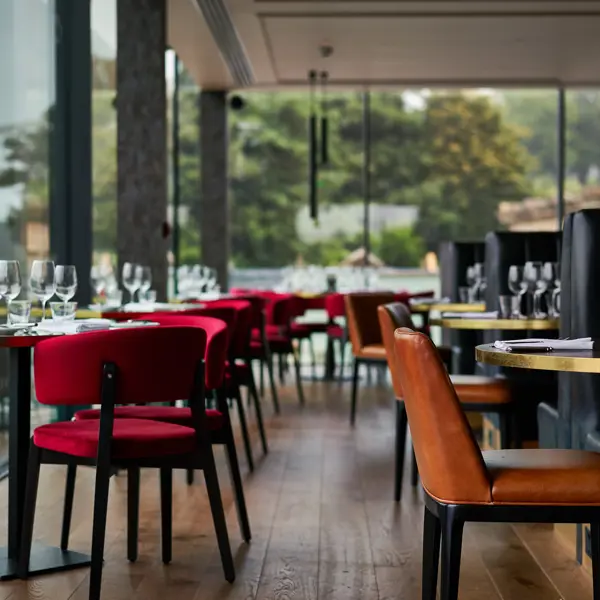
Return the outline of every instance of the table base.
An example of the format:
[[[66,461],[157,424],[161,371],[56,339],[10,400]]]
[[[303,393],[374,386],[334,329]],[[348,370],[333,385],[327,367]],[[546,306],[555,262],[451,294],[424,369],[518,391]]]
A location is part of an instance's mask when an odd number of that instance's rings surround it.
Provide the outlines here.
[[[91,556],[79,552],[68,550],[63,552],[60,548],[47,546],[40,544],[33,544],[32,549],[30,563],[30,576],[41,575],[61,571],[90,566],[91,562]],[[17,561],[13,559],[8,558],[6,546],[0,549],[0,580],[8,580],[17,578]]]

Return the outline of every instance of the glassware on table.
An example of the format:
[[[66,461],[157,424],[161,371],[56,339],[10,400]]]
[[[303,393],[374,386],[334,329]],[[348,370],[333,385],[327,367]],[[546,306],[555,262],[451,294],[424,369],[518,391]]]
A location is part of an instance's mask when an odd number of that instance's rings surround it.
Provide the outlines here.
[[[560,308],[561,290],[560,285],[554,289],[552,293],[551,300],[551,313],[553,317],[558,318],[560,315]]]
[[[459,302],[463,304],[467,304],[471,302],[471,288],[467,286],[462,286],[458,288],[459,298]]]
[[[505,319],[517,319],[521,317],[520,308],[520,296],[510,295],[499,295],[499,314],[500,318]]]
[[[141,276],[142,274],[140,266],[130,262],[124,262],[122,270],[122,281],[124,286],[128,291],[130,295],[130,302],[133,303],[136,291],[140,288],[141,282]]]
[[[77,290],[77,278],[76,267],[73,265],[56,265],[55,270],[56,294],[63,302],[67,302],[73,298]]]
[[[118,307],[122,306],[123,300],[123,291],[117,288],[107,292],[106,303],[110,306]]]
[[[141,300],[141,295],[146,293],[151,288],[152,282],[152,276],[150,267],[144,266],[140,266],[140,285],[138,294]]]
[[[508,287],[518,300],[518,318],[524,318],[524,316],[521,312],[522,297],[527,291],[528,287],[524,277],[524,267],[517,265],[510,265],[508,273]]]
[[[40,301],[42,305],[42,320],[45,320],[45,312],[46,302],[54,295],[56,290],[55,273],[55,265],[53,261],[34,260],[32,264],[30,276],[30,287],[32,292]]]
[[[152,304],[156,303],[157,295],[156,290],[148,290],[142,291],[141,288],[138,293],[140,302],[146,304]]]
[[[50,302],[51,313],[53,321],[69,321],[74,320],[76,316],[77,306],[77,302],[66,302]]]
[[[90,283],[95,297],[102,297],[106,289],[106,280],[100,266],[95,265],[91,267],[90,274]]]
[[[547,288],[545,283],[542,278],[542,272],[543,264],[538,261],[528,261],[524,267],[524,279],[527,284],[527,291],[532,294],[533,300],[533,307],[532,314],[533,318],[544,318],[548,315],[542,312],[541,303],[541,299]]]
[[[484,267],[483,263],[475,263],[473,266],[473,275],[475,282],[473,288],[472,294],[472,298],[473,302],[482,302],[484,299],[484,295],[486,284],[485,276],[484,271]]]
[[[2,260],[0,263],[0,297],[4,297],[7,305],[7,310],[9,309],[10,305],[14,300],[20,294],[22,285],[21,280],[20,269],[18,261],[12,260]]]
[[[27,300],[12,300],[7,307],[7,323],[10,325],[25,324],[29,322],[31,311],[31,301]]]
[[[560,287],[560,282],[558,274],[559,268],[559,262],[546,262],[543,264],[541,276],[546,285],[546,289],[542,296],[546,299],[548,316],[555,316],[552,304],[552,299],[554,290],[557,286],[557,281]]]

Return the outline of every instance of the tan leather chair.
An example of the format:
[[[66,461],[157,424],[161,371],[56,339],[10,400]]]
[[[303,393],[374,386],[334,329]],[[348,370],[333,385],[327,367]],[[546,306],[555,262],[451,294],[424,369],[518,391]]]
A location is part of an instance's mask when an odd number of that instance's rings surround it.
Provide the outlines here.
[[[352,383],[351,408],[350,420],[352,425],[355,424],[359,369],[361,365],[375,364],[380,365],[386,363],[386,354],[381,335],[377,314],[377,309],[380,305],[393,302],[395,295],[391,292],[363,292],[361,293],[350,293],[345,296],[346,319],[349,338],[351,343],[354,360]]]
[[[450,378],[464,410],[474,412],[497,413],[499,417],[501,436],[501,446],[508,449],[511,445],[510,425],[514,418],[514,406],[508,385],[503,379],[470,375],[451,375]],[[397,401],[396,432],[395,497],[396,502],[400,500],[406,439],[407,421],[402,389],[397,372],[393,367],[395,356],[394,331],[399,328],[414,329],[410,314],[406,306],[400,302],[378,306],[379,322],[391,372],[393,387]],[[415,487],[418,482],[418,472],[413,453],[412,483]]]
[[[504,450],[481,452],[475,440],[456,392],[431,340],[425,335],[406,329],[398,329],[395,333],[395,356],[393,370],[402,390],[422,484],[426,493],[423,547],[423,600],[435,600],[441,540],[441,600],[457,600],[463,527],[467,521],[494,522],[591,523],[594,600],[600,600],[600,454],[576,450]]]

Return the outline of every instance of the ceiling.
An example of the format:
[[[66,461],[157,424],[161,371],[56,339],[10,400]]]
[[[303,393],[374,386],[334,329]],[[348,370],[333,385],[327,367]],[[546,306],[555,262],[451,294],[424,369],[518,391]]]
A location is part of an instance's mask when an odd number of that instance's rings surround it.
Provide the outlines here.
[[[169,0],[169,40],[200,86],[205,89],[272,88],[305,86],[309,69],[328,70],[331,84],[352,88],[399,86],[431,87],[584,86],[600,85],[600,0],[506,0],[502,2],[491,0],[378,0]],[[334,49],[330,57],[322,58],[320,48],[325,45]]]

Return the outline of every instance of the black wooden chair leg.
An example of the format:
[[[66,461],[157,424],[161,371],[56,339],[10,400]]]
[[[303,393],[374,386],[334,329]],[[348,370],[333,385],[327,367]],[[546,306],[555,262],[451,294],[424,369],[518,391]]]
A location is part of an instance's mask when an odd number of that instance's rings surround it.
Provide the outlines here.
[[[351,397],[351,408],[350,421],[351,425],[355,425],[356,411],[357,399],[358,385],[359,365],[359,361],[355,358],[353,368],[352,388]]]
[[[274,369],[273,358],[270,353],[267,358],[267,368],[270,385],[271,393],[273,402],[274,410],[276,414],[280,414],[280,408],[275,379]]]
[[[414,449],[411,441],[411,483],[413,487],[418,486],[419,482],[419,474],[418,467],[415,454]]]
[[[600,600],[600,523],[591,523],[591,548],[592,560],[593,582],[593,600]]]
[[[278,367],[280,383],[282,385],[286,384],[285,383],[285,372],[283,358],[283,354],[278,354]]]
[[[128,489],[127,494],[127,557],[129,561],[133,562],[137,561],[138,553],[139,510],[140,494],[140,468],[127,468],[127,485]]]
[[[302,383],[301,376],[300,363],[299,350],[292,349],[292,354],[294,363],[296,383],[297,391],[300,404],[303,405],[305,404],[305,400]]]
[[[237,405],[241,431],[247,459],[248,465],[250,472],[253,472],[254,468],[251,445],[249,435],[245,413],[245,409],[243,404],[243,400],[238,386],[235,390],[234,393],[235,400]]]
[[[436,600],[441,532],[441,527],[439,519],[425,506],[424,513],[423,548],[422,571],[422,600]]]
[[[207,451],[206,461],[204,467],[204,475],[216,534],[225,578],[228,582],[232,583],[235,579],[235,571],[222,501],[212,449],[209,447]]]
[[[500,445],[502,449],[507,449],[511,448],[510,427],[510,421],[508,413],[504,412],[499,412],[498,415],[499,419],[500,441]]]
[[[101,464],[99,463],[96,468],[95,489],[93,516],[92,539],[91,567],[90,572],[90,589],[89,600],[100,600],[101,596],[101,588],[106,526],[108,500],[111,469],[109,464]]]
[[[343,383],[344,379],[345,354],[345,350],[346,346],[345,340],[340,340],[340,359],[339,376],[339,380],[338,378],[339,383]]]
[[[401,495],[403,475],[404,461],[406,441],[407,421],[407,415],[404,402],[397,400],[396,403],[396,443],[395,480],[395,488],[394,497],[396,502],[400,501]]]
[[[164,564],[170,564],[172,557],[172,496],[173,492],[172,487],[172,479],[173,473],[171,468],[161,468],[160,471],[161,530],[162,556],[162,560]]]
[[[316,366],[316,356],[315,349],[313,341],[312,336],[308,338],[309,343],[309,347],[311,355],[311,361],[312,379],[315,380],[317,379]]]
[[[27,475],[25,499],[25,504],[23,508],[23,518],[21,539],[18,557],[10,557],[18,560],[18,566],[17,573],[19,578],[25,579],[28,575],[33,533],[40,467],[40,450],[31,442],[27,470]]]
[[[225,443],[230,474],[236,502],[236,507],[241,534],[245,542],[249,542],[251,538],[251,533],[240,471],[233,435],[230,422],[224,427],[225,439]]]
[[[464,522],[456,517],[454,506],[450,506],[440,514],[442,533],[442,546],[441,593],[440,600],[458,600],[459,582],[463,532]]]
[[[265,385],[264,371],[266,360],[260,359],[259,362],[259,370],[260,368],[259,374],[260,382],[259,380],[260,390],[260,395],[262,399],[264,397]]]
[[[187,469],[186,472],[186,480],[188,485],[192,485],[194,482],[194,470],[192,469]]]
[[[60,548],[64,551],[68,549],[73,506],[76,480],[77,465],[73,464],[69,464],[67,467],[67,474],[65,486],[65,497],[63,511],[63,518],[62,523]]]
[[[264,454],[268,454],[268,447],[264,425],[261,402],[256,386],[255,380],[251,368],[249,368],[249,394],[254,404],[257,422],[263,450]]]

